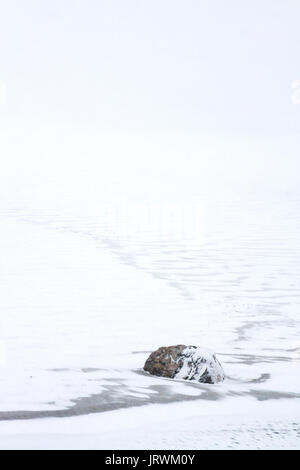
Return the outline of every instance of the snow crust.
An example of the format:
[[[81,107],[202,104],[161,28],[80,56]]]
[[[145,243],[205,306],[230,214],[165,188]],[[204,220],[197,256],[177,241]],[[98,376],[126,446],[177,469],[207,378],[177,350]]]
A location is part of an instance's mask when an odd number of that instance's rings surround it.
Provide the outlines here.
[[[208,349],[191,346],[187,346],[182,352],[177,360],[182,362],[183,364],[180,370],[176,373],[175,378],[189,380],[193,380],[199,382],[206,382],[209,376],[209,383],[216,383],[224,381],[225,375],[223,369],[214,352]]]

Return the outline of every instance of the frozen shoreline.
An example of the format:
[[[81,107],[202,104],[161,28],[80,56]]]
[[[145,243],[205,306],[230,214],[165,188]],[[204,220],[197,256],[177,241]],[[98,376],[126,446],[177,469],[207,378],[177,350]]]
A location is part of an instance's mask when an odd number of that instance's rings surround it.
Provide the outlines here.
[[[265,402],[275,400],[300,400],[300,392],[294,392],[275,391],[266,389],[260,390],[256,388],[249,390],[242,390],[233,383],[229,386],[213,388],[209,384],[208,386],[191,383],[182,383],[182,389],[176,380],[173,384],[162,384],[163,379],[158,380],[154,379],[150,386],[143,385],[137,380],[135,384],[135,392],[123,382],[128,382],[128,377],[133,370],[119,375],[124,379],[110,379],[110,372],[108,369],[107,376],[103,381],[105,382],[105,391],[89,396],[76,398],[69,401],[74,404],[63,409],[43,410],[38,410],[12,411],[0,412],[0,422],[7,421],[34,420],[42,418],[66,418],[78,416],[82,416],[119,410],[147,406],[155,404],[167,404],[194,401],[213,401],[218,402],[232,396],[244,397],[257,400],[259,402]],[[268,379],[263,376],[250,382],[254,385],[264,383]]]
[[[266,251],[265,258],[252,260],[253,274],[246,261],[233,260],[236,270],[229,271],[220,265],[236,251],[219,253],[211,241],[207,244],[184,246],[174,242],[158,244],[150,240],[146,242],[110,238],[92,218],[70,217],[15,211],[2,214],[0,221],[6,276],[1,279],[4,294],[1,308],[8,314],[2,320],[2,357],[0,368],[0,435],[2,448],[133,448],[201,448],[222,448],[220,427],[227,436],[224,448],[285,448],[298,446],[299,384],[299,352],[298,343],[299,327],[295,281],[298,275],[295,259],[283,264],[283,272],[289,268],[294,278],[294,288],[289,278],[281,277],[279,286],[274,275],[286,253],[278,251],[274,261]],[[139,372],[150,351],[162,345],[182,342],[214,348],[228,377],[222,386],[207,386],[153,378]],[[118,433],[120,422],[141,419],[150,409],[156,410],[157,440],[149,439],[146,421],[136,432],[126,428]],[[94,424],[108,420],[107,416],[115,416],[116,429],[105,435]],[[170,410],[179,421],[172,427],[160,417],[162,410]],[[184,424],[185,431],[176,429],[185,419],[180,412],[189,409],[193,425]],[[247,412],[229,420],[229,409],[235,409],[236,403]],[[200,426],[198,421],[192,419],[193,412],[202,420],[203,406],[212,413]],[[68,433],[70,419],[79,435]],[[34,429],[44,429],[43,436],[36,436]],[[257,422],[251,415],[252,408],[258,411]],[[239,296],[230,301],[234,288]],[[273,420],[279,411],[282,415],[278,422]],[[80,435],[83,421],[87,431]],[[241,429],[247,430],[240,440]],[[13,295],[17,284],[18,296]],[[216,424],[209,424],[212,416]]]
[[[179,1],[15,0],[1,2],[0,29],[1,56],[0,88],[0,448],[117,449],[300,449],[300,70],[300,1]],[[160,347],[183,345],[214,351],[221,365],[210,382],[226,381],[211,385],[149,376],[141,371],[148,356]],[[172,363],[176,378],[202,361],[186,351],[181,371]],[[208,382],[209,370],[202,371]]]

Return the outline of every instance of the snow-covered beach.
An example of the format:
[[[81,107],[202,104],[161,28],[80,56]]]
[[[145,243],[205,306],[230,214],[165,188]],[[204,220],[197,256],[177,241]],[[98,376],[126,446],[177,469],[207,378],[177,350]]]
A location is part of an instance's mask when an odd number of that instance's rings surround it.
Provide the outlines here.
[[[1,60],[0,75],[0,449],[300,449],[300,67],[300,5],[297,0],[203,1],[162,0],[158,1],[122,0],[11,0],[1,4],[0,25]],[[142,368],[152,351],[173,345],[167,378],[149,375],[166,366],[165,357],[149,361],[148,373]],[[189,378],[209,378],[207,369],[197,370],[204,356],[219,366],[206,384],[186,380],[189,366],[194,368]]]
[[[214,184],[205,185],[205,178],[199,174],[200,185],[194,184],[194,198],[186,194],[184,206],[165,199],[164,204],[144,202],[115,205],[99,204],[105,190],[101,184],[93,189],[92,198],[87,186],[77,190],[82,173],[70,169],[70,181],[64,186],[59,178],[53,183],[52,201],[48,201],[49,191],[43,191],[43,181],[31,180],[39,186],[39,200],[34,199],[28,186],[21,201],[10,192],[11,202],[1,204],[1,313],[0,444],[1,448],[268,448],[299,448],[300,391],[299,386],[299,252],[300,228],[298,219],[300,196],[291,174],[291,187],[284,189],[290,179],[275,178],[262,185],[253,174],[243,189],[238,181],[224,173],[221,178],[215,174]],[[193,344],[215,349],[226,373],[226,382],[216,385],[197,384],[151,377],[141,370],[150,352],[160,346],[177,343]],[[92,184],[96,179],[92,164],[84,167]],[[176,174],[172,171],[163,181],[171,190]],[[68,193],[81,197],[82,207],[67,198]],[[65,190],[63,202],[55,196]],[[59,165],[52,161],[51,168],[56,172]],[[225,188],[216,196],[216,186]]]

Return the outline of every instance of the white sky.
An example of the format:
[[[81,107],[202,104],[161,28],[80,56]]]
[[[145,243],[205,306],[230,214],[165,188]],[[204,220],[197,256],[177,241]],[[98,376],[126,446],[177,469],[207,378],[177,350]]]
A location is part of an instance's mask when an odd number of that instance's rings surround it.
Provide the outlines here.
[[[300,0],[262,0],[256,1],[224,0],[49,0],[0,0],[0,49],[1,53],[0,80],[5,83],[9,97],[7,107],[0,112],[8,118],[86,124],[95,124],[102,128],[141,130],[165,129],[241,133],[299,133],[300,110],[292,105],[292,82],[300,78]]]
[[[78,179],[85,172],[87,158],[96,183],[98,170],[103,170],[109,155],[111,176],[118,166],[120,173],[116,181],[121,179],[125,168],[115,159],[117,154],[133,165],[132,178],[136,177],[136,166],[146,179],[151,173],[153,179],[152,190],[160,167],[166,175],[171,164],[176,166],[178,179],[185,167],[190,168],[190,178],[200,167],[205,180],[205,169],[198,165],[199,155],[219,153],[221,157],[235,147],[239,157],[257,154],[268,163],[276,148],[283,165],[275,166],[279,175],[287,156],[294,154],[289,173],[294,174],[298,166],[300,137],[300,81],[300,0],[294,0],[77,0],[0,0],[0,152],[2,181],[15,191],[13,171],[17,166],[21,180],[25,171],[35,173],[42,187],[45,183],[40,174],[57,173],[57,161],[63,160],[62,168],[66,171],[75,164]],[[248,174],[242,163],[235,171]],[[148,168],[150,159],[158,161]]]

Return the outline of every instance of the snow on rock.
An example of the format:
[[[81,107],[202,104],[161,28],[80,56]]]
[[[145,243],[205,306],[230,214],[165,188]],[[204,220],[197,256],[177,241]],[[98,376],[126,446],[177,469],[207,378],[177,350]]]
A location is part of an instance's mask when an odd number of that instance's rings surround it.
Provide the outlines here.
[[[147,360],[143,369],[153,375],[164,377],[196,381],[202,383],[208,383],[213,384],[224,381],[225,375],[222,367],[215,354],[210,350],[194,346],[176,345],[177,346],[162,347],[152,353]]]

